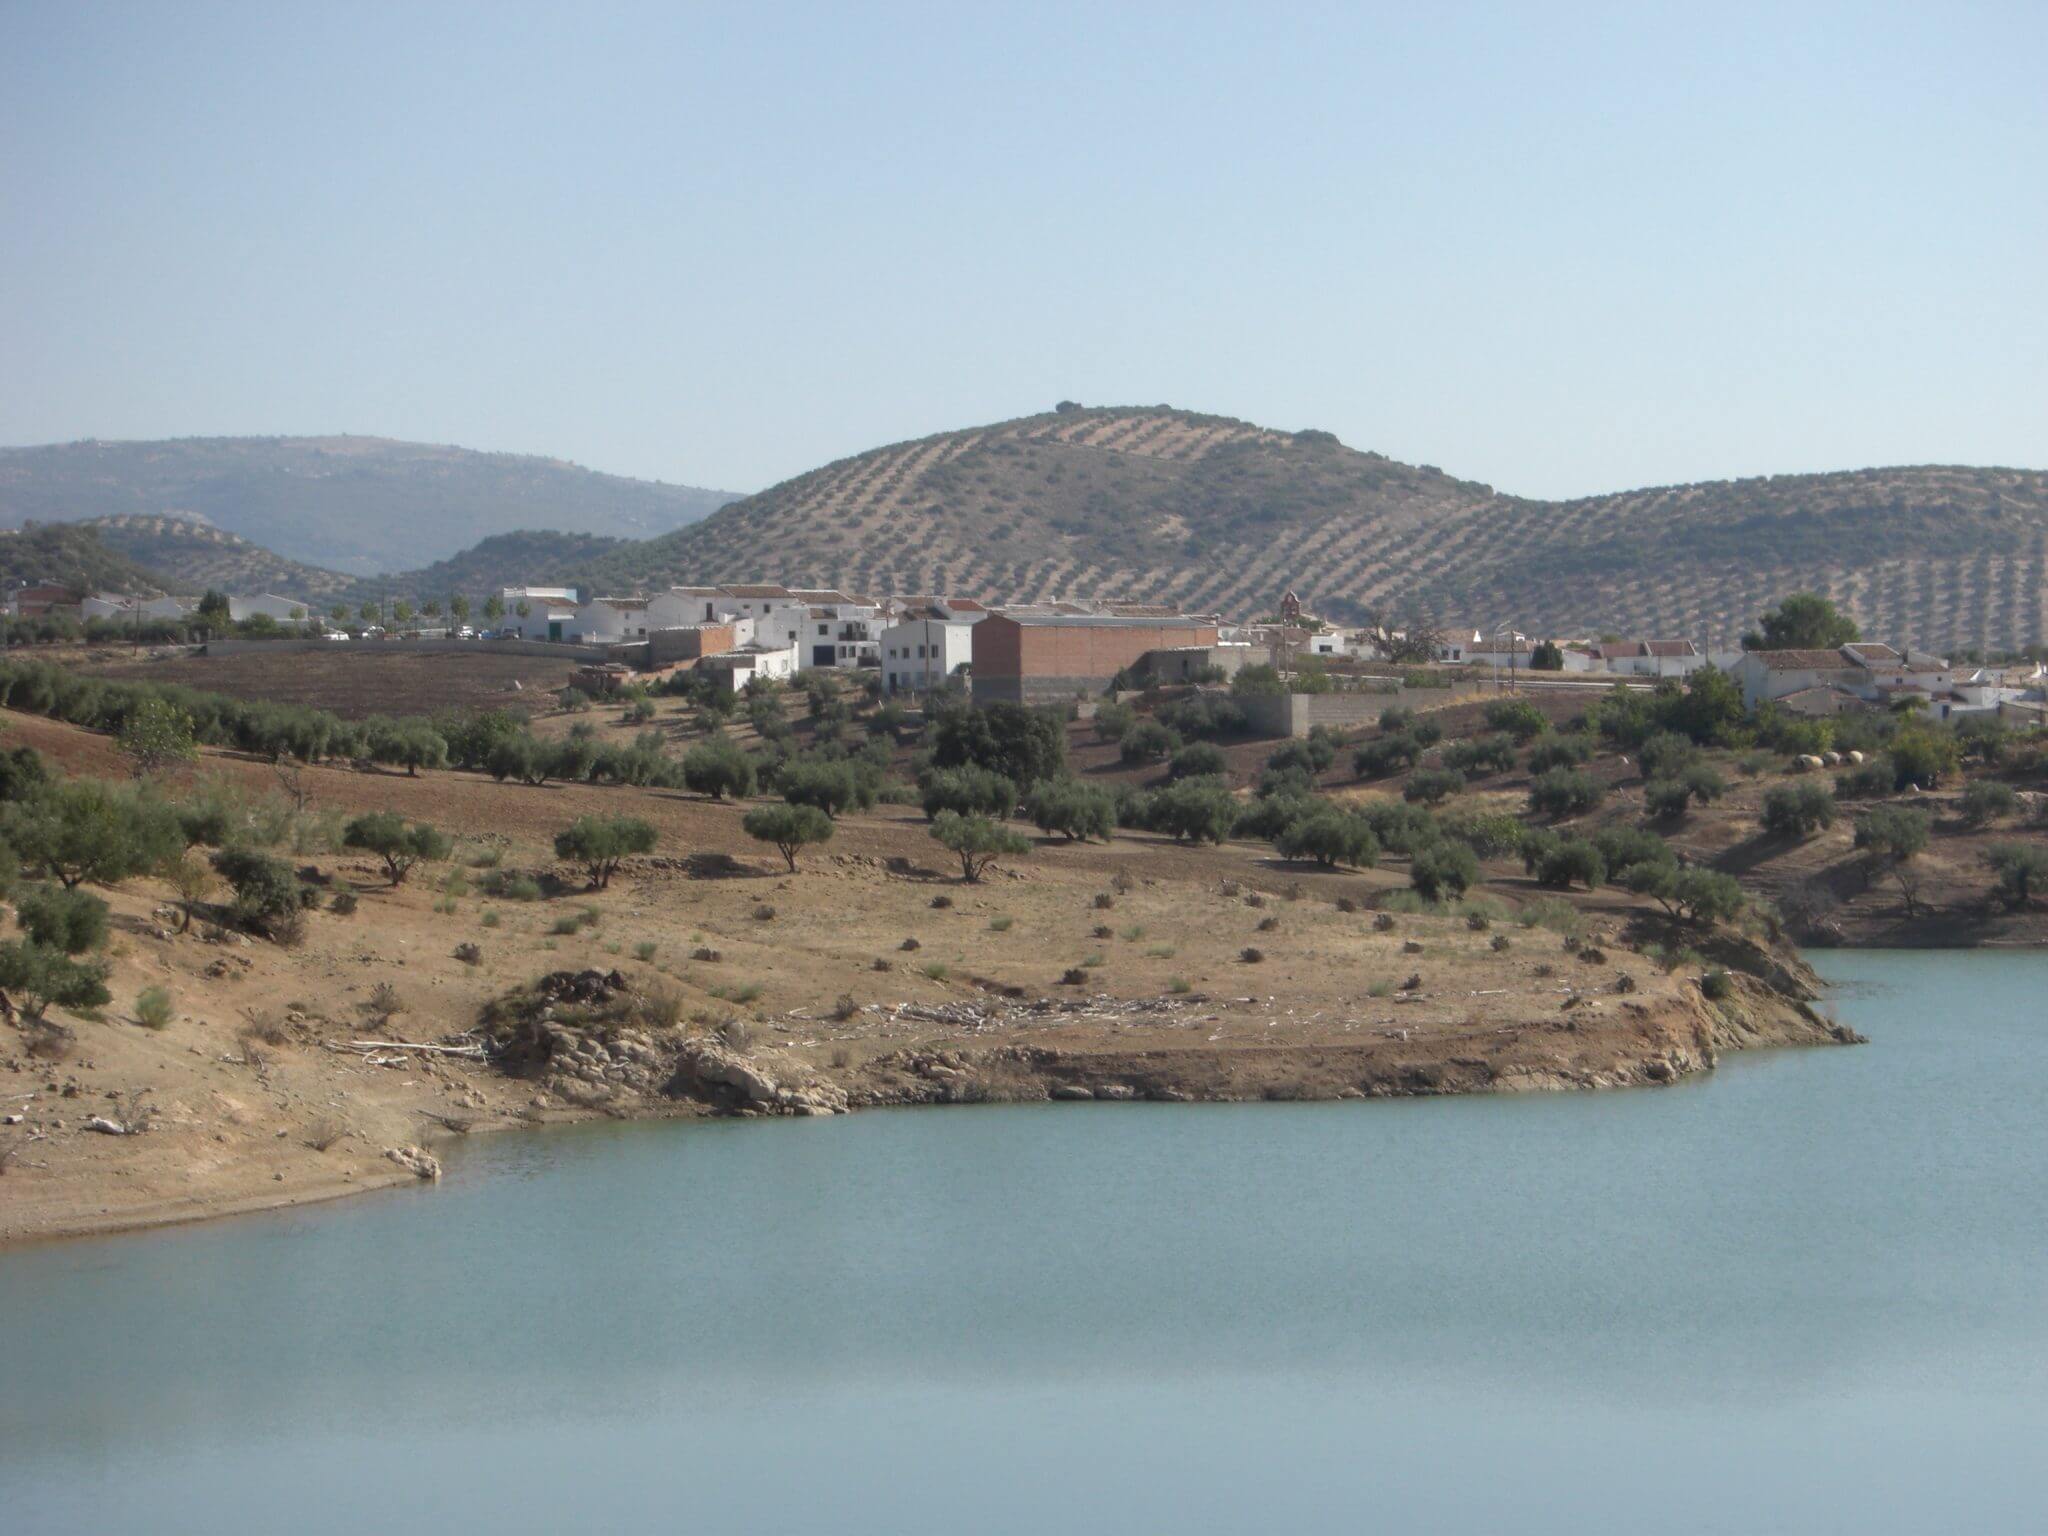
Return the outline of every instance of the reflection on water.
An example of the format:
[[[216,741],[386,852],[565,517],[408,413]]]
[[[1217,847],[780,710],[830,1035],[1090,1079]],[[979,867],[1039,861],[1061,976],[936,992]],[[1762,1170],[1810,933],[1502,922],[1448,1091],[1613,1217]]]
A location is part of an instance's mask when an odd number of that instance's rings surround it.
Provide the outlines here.
[[[1650,1093],[1292,1106],[1065,1106],[867,1114],[838,1120],[598,1127],[466,1144],[442,1187],[176,1233],[47,1247],[0,1258],[0,1517],[10,1529],[543,1529],[686,1520],[709,1529],[930,1530],[1356,1528],[1362,1516],[1437,1529],[2024,1529],[2036,1511],[2019,1472],[2048,1421],[2047,1144],[2038,1120],[2048,956],[1824,956],[1869,1047],[1736,1058],[1712,1078]]]

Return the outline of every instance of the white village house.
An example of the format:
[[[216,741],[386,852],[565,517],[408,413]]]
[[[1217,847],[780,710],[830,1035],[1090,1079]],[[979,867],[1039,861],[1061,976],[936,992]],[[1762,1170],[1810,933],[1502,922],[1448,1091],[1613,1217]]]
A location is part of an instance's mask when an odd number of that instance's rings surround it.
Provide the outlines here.
[[[728,691],[736,693],[757,679],[786,681],[796,675],[798,654],[794,644],[777,649],[749,643],[735,650],[705,656],[696,661],[696,670],[718,681]]]
[[[1879,642],[1856,642],[1831,650],[1746,651],[1731,669],[1750,708],[1772,701],[1801,714],[1832,714],[1845,708],[1910,706],[1933,719],[1946,719],[1960,713],[1994,710],[2010,692],[1979,671],[1960,688],[1948,659],[1910,650],[1903,652]]]
[[[884,684],[889,692],[928,692],[942,685],[971,662],[973,625],[988,614],[982,604],[960,600],[934,599],[930,604],[913,607],[897,622],[880,633],[880,660]]]
[[[646,639],[649,631],[649,599],[633,597],[598,597],[576,605],[574,618],[565,630],[564,638],[574,643],[593,645],[615,644]]]
[[[499,632],[511,638],[563,642],[579,622],[576,589],[555,587],[505,587],[498,593],[505,611],[499,623]]]
[[[1684,639],[1633,639],[1598,642],[1586,648],[1594,666],[1584,670],[1602,670],[1613,674],[1658,677],[1684,677],[1708,664],[1708,659],[1693,641]],[[1568,654],[1566,670],[1581,670],[1572,666]]]

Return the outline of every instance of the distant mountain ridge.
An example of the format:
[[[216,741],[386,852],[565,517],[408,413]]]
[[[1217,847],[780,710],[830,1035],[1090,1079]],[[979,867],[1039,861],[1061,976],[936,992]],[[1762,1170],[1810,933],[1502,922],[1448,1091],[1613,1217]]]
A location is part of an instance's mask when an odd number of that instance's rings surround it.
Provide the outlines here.
[[[0,526],[119,517],[178,517],[222,530],[307,565],[360,576],[420,567],[454,556],[495,535],[540,526],[571,528],[587,535],[644,539],[681,527],[736,498],[731,493],[602,474],[559,460],[365,437],[199,438],[149,442],[84,442],[0,450]]]

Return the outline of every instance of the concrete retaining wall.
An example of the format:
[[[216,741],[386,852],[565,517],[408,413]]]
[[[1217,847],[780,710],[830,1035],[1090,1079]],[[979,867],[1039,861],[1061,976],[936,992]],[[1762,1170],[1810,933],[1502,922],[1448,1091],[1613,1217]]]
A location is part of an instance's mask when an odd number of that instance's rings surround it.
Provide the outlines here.
[[[1394,693],[1335,692],[1323,694],[1297,694],[1245,698],[1237,700],[1254,732],[1266,736],[1307,737],[1312,728],[1319,725],[1341,728],[1372,722],[1397,697]]]

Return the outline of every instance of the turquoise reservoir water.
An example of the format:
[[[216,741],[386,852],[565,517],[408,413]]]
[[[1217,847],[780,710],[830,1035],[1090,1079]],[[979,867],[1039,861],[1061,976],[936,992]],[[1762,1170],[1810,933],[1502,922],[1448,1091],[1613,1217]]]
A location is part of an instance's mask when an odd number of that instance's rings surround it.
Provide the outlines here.
[[[2048,1433],[2047,956],[1873,954],[1820,957],[1869,1047],[1737,1057],[1707,1081],[1621,1094],[1287,1106],[1072,1106],[879,1113],[822,1121],[612,1127],[476,1141],[441,1187],[189,1230],[0,1253],[0,1531],[413,1531],[624,1529],[815,1531],[2041,1531],[2048,1514],[2039,1468]]]

